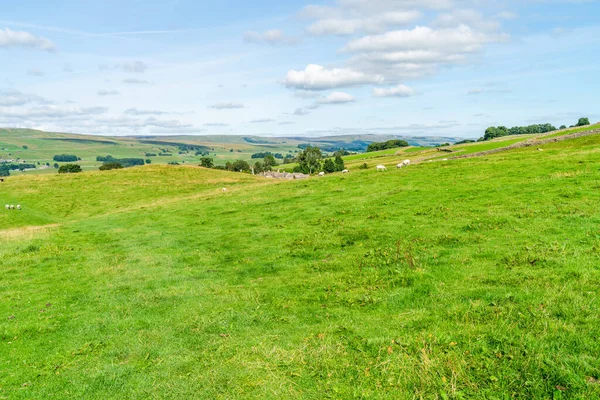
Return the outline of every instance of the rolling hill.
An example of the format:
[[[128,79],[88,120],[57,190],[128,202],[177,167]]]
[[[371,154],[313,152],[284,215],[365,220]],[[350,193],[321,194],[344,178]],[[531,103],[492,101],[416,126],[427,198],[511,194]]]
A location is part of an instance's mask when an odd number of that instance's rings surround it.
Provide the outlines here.
[[[0,184],[0,204],[20,204],[23,210],[2,210],[0,218],[0,398],[195,398],[218,399],[241,398],[600,398],[600,341],[600,230],[600,135],[595,134],[469,158],[452,158],[505,146],[526,137],[450,147],[451,154],[429,149],[411,149],[416,166],[376,173],[371,160],[350,155],[346,163],[368,162],[370,169],[300,181],[275,181],[244,174],[185,166],[152,165],[124,170],[67,175],[12,176]],[[392,165],[406,154],[378,154],[376,162]],[[108,150],[110,144],[88,144]]]

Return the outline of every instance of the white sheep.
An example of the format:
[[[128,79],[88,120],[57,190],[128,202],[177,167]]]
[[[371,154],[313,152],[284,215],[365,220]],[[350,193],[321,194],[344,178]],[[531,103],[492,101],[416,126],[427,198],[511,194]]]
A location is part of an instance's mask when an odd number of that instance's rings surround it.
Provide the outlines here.
[[[324,177],[325,176],[325,172],[321,172],[317,175],[320,177]]]
[[[404,167],[405,165],[404,163],[400,163],[395,166],[399,169]]]
[[[224,193],[228,191],[227,190],[226,188],[222,188],[222,192]]]
[[[16,206],[17,210],[21,210],[21,206],[19,205]]]
[[[14,209],[15,208],[14,205],[10,205],[10,209]]]
[[[411,163],[411,161],[407,159],[408,160],[404,160],[403,162],[404,166],[409,166]]]
[[[378,172],[381,171],[385,171],[388,169],[383,165],[378,165],[377,164],[376,169]]]
[[[10,209],[10,205],[5,205],[5,209],[8,210]]]
[[[348,169],[344,169],[342,172],[342,174],[346,174],[350,172]]]

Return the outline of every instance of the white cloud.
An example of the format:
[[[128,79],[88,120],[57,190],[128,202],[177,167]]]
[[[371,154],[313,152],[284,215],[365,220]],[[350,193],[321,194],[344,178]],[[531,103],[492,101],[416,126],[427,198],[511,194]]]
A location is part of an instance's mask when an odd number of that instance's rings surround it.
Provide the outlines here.
[[[256,123],[254,124],[263,123],[267,123],[274,122],[274,120],[272,119],[256,119],[258,120],[253,120],[249,122],[252,123]]]
[[[226,127],[230,125],[226,123],[225,123],[205,123],[204,126],[207,127]]]
[[[378,75],[370,75],[349,69],[327,69],[320,65],[310,64],[302,71],[290,70],[287,75],[283,83],[287,87],[292,89],[309,90],[323,90],[380,83],[383,82],[383,77]]]
[[[434,29],[427,27],[418,26],[410,30],[401,30],[393,31],[380,35],[368,36],[352,41],[345,46],[344,50],[348,52],[366,52],[397,51],[420,50],[437,50],[446,53],[471,53],[481,50],[484,44],[505,39],[505,36],[488,35],[480,32],[476,32],[466,25],[460,25],[459,27],[446,29]]]
[[[51,52],[57,51],[56,45],[48,39],[43,37],[37,37],[28,32],[22,31],[14,31],[8,28],[4,29],[0,29],[0,48],[11,48],[18,47],[41,50]]]
[[[302,108],[298,108],[294,111],[293,115],[298,116],[305,116],[311,113],[307,110]]]
[[[406,11],[402,12],[387,12],[367,18],[330,18],[318,20],[307,29],[310,34],[317,35],[351,35],[361,31],[365,31],[371,33],[376,33],[384,31],[387,27],[394,26],[405,25],[421,17],[421,13],[417,11]]]
[[[120,65],[123,69],[126,72],[137,73],[141,73],[145,72],[148,67],[149,66],[145,63],[141,61],[127,61],[129,62],[125,62]]]
[[[220,102],[209,106],[207,107],[210,108],[219,110],[232,109],[241,109],[245,107],[244,104],[233,102]]]
[[[352,95],[342,92],[334,92],[319,100],[318,101],[319,104],[340,104],[351,103],[357,100]]]
[[[97,93],[98,96],[115,96],[120,95],[120,92],[116,90],[99,90]]]
[[[44,104],[50,104],[51,102],[38,95],[32,94],[23,93],[17,90],[0,90],[0,106],[8,107],[15,106],[21,106],[27,104],[33,103]]]
[[[149,115],[160,115],[167,114],[167,112],[155,110],[140,110],[136,108],[131,108],[124,111],[125,114],[138,116]]]
[[[396,85],[398,86],[387,88],[375,88],[373,91],[373,96],[378,97],[410,97],[415,95],[417,93],[413,89],[403,84]]]
[[[123,83],[127,84],[136,85],[148,85],[152,84],[150,82],[146,80],[142,80],[133,78],[131,78],[123,80]]]
[[[299,39],[294,37],[285,35],[284,31],[273,29],[275,30],[269,30],[263,33],[249,31],[244,34],[244,40],[249,43],[254,43],[276,45],[295,45],[299,43]]]

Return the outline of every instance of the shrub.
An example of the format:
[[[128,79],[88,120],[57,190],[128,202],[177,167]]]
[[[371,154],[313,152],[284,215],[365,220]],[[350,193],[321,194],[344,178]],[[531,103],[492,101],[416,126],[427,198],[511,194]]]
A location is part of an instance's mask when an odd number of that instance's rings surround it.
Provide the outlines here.
[[[363,163],[363,164],[359,166],[359,169],[364,169],[364,170],[368,169],[368,167],[367,163]]]
[[[335,167],[336,167],[332,159],[329,158],[324,161],[323,168],[324,172],[329,173],[331,173],[335,172]]]
[[[82,172],[81,166],[77,164],[65,164],[61,166],[60,167],[58,171],[59,174],[72,173],[78,173]]]
[[[580,118],[576,126],[580,127],[581,126],[585,126],[590,125],[590,123],[589,118]]]
[[[10,176],[10,172],[9,168],[4,165],[0,165],[0,177],[3,177]]]
[[[117,162],[109,162],[111,163],[102,164],[104,165],[100,166],[99,170],[103,171],[117,169],[122,169],[124,168],[123,165]]]
[[[208,157],[202,157],[200,161],[200,166],[207,168],[213,168],[214,166],[214,161],[212,158]]]
[[[345,164],[341,156],[339,154],[335,156],[335,170],[339,172],[344,170],[345,168]]]
[[[152,162],[152,160],[150,159],[146,159],[145,162],[147,164],[151,164]]]

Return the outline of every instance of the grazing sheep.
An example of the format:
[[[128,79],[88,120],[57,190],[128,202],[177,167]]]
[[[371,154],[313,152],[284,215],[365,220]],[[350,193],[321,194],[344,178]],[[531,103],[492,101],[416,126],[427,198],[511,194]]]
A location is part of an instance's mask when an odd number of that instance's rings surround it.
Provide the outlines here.
[[[342,174],[346,174],[350,172],[348,169],[344,169],[342,172]]]
[[[444,159],[441,160],[443,161],[448,161],[448,158],[444,158]]]
[[[321,172],[317,175],[320,177],[321,177],[325,176],[325,172]]]
[[[379,173],[381,171],[385,171],[388,169],[383,165],[377,165],[376,169]]]
[[[222,192],[224,193],[228,191],[227,190],[226,188],[222,188]]]
[[[10,209],[10,206],[9,205],[5,205],[5,209],[8,210]]]
[[[395,166],[399,169],[404,167],[405,166],[404,163],[400,163]]]
[[[10,205],[10,209],[14,209],[15,208],[14,205]]]
[[[411,161],[407,159],[408,160],[404,160],[403,162],[404,166],[409,166],[411,163]]]
[[[19,205],[16,206],[17,210],[21,210],[21,206]]]

